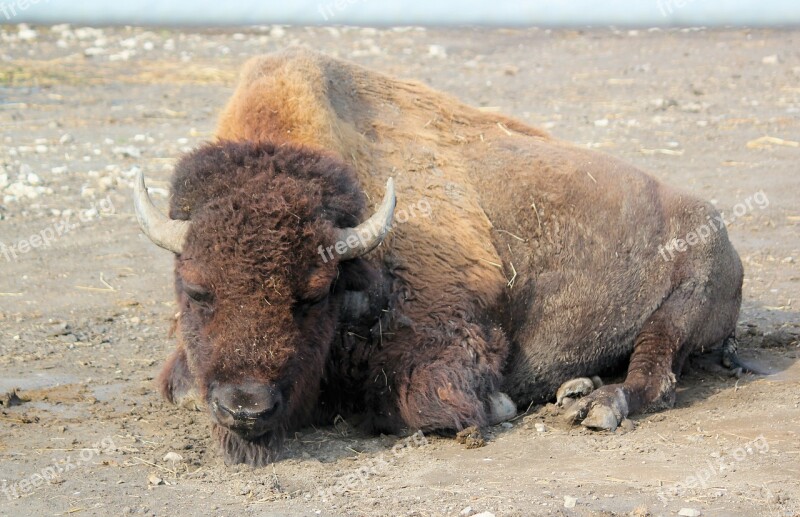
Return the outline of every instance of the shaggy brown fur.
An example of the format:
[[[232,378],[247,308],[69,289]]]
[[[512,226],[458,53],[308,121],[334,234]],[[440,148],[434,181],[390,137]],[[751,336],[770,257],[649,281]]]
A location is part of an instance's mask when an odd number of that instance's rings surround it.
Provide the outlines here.
[[[287,403],[268,433],[252,441],[219,427],[215,430],[229,461],[259,464],[275,458],[283,431],[340,413],[365,412],[373,429],[456,429],[488,423],[489,396],[503,390],[520,406],[551,399],[561,382],[628,368],[625,383],[606,386],[585,397],[573,410],[576,422],[607,416],[613,425],[632,412],[671,406],[682,362],[692,349],[714,345],[733,334],[741,298],[742,267],[723,229],[667,262],[658,255],[658,247],[697,228],[716,212],[709,204],[664,186],[631,166],[605,155],[575,147],[508,118],[479,111],[417,83],[397,80],[307,50],[295,49],[249,61],[239,87],[221,116],[217,141],[184,158],[176,170],[171,217],[194,222],[182,254],[176,258],[176,282],[181,310],[179,347],[162,375],[163,392],[172,401],[195,389],[205,398],[210,385],[247,378],[279,388]],[[333,244],[334,228],[357,225],[380,199],[389,176],[395,177],[399,210],[424,200],[432,207],[430,217],[415,216],[396,226],[383,245],[359,260],[322,260],[317,247]]]

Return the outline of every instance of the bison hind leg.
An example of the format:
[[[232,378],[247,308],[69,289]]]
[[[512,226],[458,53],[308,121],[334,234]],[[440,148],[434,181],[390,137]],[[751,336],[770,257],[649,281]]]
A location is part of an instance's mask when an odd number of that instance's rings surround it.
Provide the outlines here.
[[[158,378],[158,383],[162,396],[169,402],[184,408],[194,410],[201,410],[204,404],[199,396],[195,387],[194,379],[189,369],[185,353],[182,347],[180,347],[174,351],[165,364]]]
[[[734,331],[740,299],[734,293],[718,292],[719,286],[713,283],[709,285],[687,282],[677,287],[646,321],[636,337],[624,382],[604,386],[594,391],[571,406],[564,417],[570,422],[579,423],[588,428],[614,431],[624,418],[633,413],[653,412],[673,407],[676,399],[677,377],[680,373],[685,359],[693,351],[722,341]]]

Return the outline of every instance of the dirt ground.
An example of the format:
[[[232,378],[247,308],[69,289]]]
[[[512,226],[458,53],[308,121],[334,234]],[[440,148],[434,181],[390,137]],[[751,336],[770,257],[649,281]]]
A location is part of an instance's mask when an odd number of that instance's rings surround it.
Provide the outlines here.
[[[260,27],[225,31],[179,31],[163,29],[0,26],[0,243],[0,385],[0,394],[19,387],[19,398],[3,397],[0,415],[0,515],[486,515],[699,515],[800,516],[800,271],[800,32],[755,30],[454,30]],[[302,430],[287,445],[286,459],[264,469],[225,466],[210,439],[206,415],[169,406],[155,393],[153,379],[174,343],[167,335],[174,312],[170,255],[141,236],[131,206],[132,179],[138,166],[146,170],[158,202],[164,203],[172,165],[181,154],[211,137],[218,111],[231,93],[239,66],[249,56],[301,43],[394,75],[419,79],[479,107],[508,113],[565,139],[625,158],[667,182],[711,200],[729,217],[729,233],[746,267],[741,325],[742,356],[775,374],[737,378],[695,363],[684,373],[675,410],[632,418],[632,425],[612,433],[595,433],[561,424],[552,406],[534,407],[508,424],[486,430],[486,446],[469,449],[448,437],[363,437],[342,420],[329,427]]]

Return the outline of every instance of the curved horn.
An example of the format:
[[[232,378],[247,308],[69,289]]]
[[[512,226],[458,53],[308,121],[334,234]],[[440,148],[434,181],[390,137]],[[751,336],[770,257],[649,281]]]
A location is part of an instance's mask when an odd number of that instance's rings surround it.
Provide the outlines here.
[[[147,191],[143,172],[139,169],[134,185],[134,201],[136,217],[143,232],[154,244],[178,254],[181,252],[186,235],[191,225],[190,221],[173,220],[161,213],[152,202]]]
[[[340,254],[341,260],[347,260],[359,257],[371,251],[382,242],[390,230],[396,202],[393,179],[389,178],[386,185],[386,191],[382,203],[371,217],[356,227],[340,229],[336,235],[337,241],[347,244],[346,252]]]

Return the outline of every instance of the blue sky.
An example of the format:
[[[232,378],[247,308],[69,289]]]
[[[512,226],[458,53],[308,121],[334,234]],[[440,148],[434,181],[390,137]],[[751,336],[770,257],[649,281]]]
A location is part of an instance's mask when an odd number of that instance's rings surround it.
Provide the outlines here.
[[[0,23],[34,22],[39,23],[70,22],[91,25],[116,24],[213,25],[225,24],[242,25],[281,23],[307,24],[404,25],[418,24],[439,25],[470,24],[523,25],[631,25],[640,26],[673,25],[753,25],[800,24],[800,1],[796,0],[473,0],[233,0],[131,0],[112,2],[103,0],[0,0]]]

